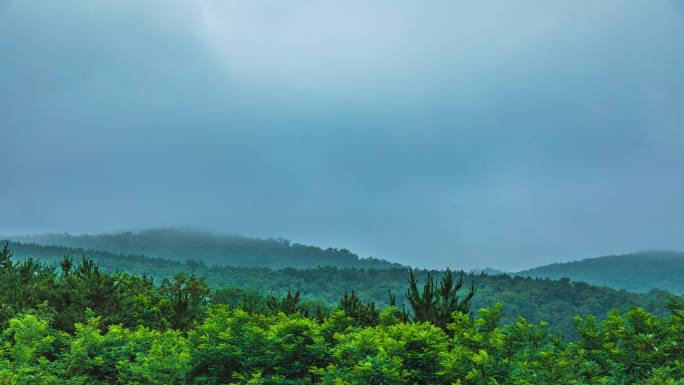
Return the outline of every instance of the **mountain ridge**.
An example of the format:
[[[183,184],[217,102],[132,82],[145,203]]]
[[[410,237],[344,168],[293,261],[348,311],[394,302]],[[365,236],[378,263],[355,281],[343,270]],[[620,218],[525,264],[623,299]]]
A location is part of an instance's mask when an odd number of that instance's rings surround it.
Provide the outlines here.
[[[128,255],[141,255],[172,260],[196,260],[219,266],[259,266],[275,268],[293,267],[298,268],[308,268],[322,266],[378,268],[400,267],[403,265],[376,258],[362,258],[346,249],[329,248],[325,249],[319,247],[295,243],[283,238],[255,238],[232,234],[224,234],[195,230],[167,228],[112,233],[72,235],[68,233],[58,233],[12,236],[5,237],[13,242],[30,243],[46,246],[65,246]]]
[[[678,294],[684,293],[684,252],[669,250],[650,250],[618,255],[612,255],[589,258],[573,261],[548,264],[514,273],[516,275],[528,277],[557,279],[566,278],[591,284],[636,292],[647,292],[653,289],[659,289]]]
[[[280,238],[252,238],[235,234],[223,234],[191,229],[160,228],[134,232],[130,231],[116,233],[72,235],[68,233],[57,233],[6,237],[14,242],[31,243],[46,246],[62,246],[82,249],[91,252],[105,252],[124,255],[136,255],[177,261],[196,260],[209,265],[224,266],[265,267],[276,269],[289,268],[315,268],[319,266],[332,266],[340,268],[408,268],[404,265],[374,258],[362,258],[346,249],[323,248],[296,243]],[[517,272],[507,272],[489,267],[482,269],[472,269],[470,273],[493,275],[505,274],[516,276],[558,280],[564,278],[593,285],[642,293],[655,289],[663,290],[678,294],[684,293],[684,252],[668,250],[651,250],[627,254],[603,256],[539,266]]]

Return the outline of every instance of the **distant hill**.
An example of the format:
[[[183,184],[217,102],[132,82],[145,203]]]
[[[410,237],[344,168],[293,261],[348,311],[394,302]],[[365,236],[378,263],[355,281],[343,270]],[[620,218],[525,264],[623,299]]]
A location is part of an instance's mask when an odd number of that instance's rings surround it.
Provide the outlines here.
[[[44,246],[33,244],[10,243],[16,260],[31,257],[58,267],[63,255],[71,255],[77,263],[81,255],[89,257],[99,264],[102,269],[109,272],[125,271],[151,277],[158,283],[163,279],[182,272],[204,277],[212,288],[238,288],[263,293],[285,294],[289,289],[300,290],[304,299],[319,301],[330,306],[336,306],[341,296],[353,290],[364,300],[371,300],[381,306],[387,305],[389,299],[388,290],[395,294],[398,305],[407,304],[404,293],[407,286],[408,272],[406,267],[370,269],[326,267],[303,269],[286,268],[274,269],[263,267],[208,266],[204,263],[191,260],[181,261],[146,257],[138,255],[120,255],[108,252],[56,246]],[[548,321],[550,330],[572,338],[576,337],[573,316],[594,314],[602,318],[614,307],[626,310],[633,306],[640,306],[651,312],[661,315],[668,314],[664,304],[670,299],[670,293],[654,290],[647,293],[635,293],[562,280],[536,279],[504,274],[500,275],[476,274],[465,274],[465,288],[473,282],[478,290],[472,305],[474,310],[500,302],[504,309],[504,322],[513,322],[519,315],[532,322]],[[429,270],[414,270],[419,281],[423,282]],[[441,271],[431,271],[434,277],[440,277]]]
[[[486,268],[475,268],[470,270],[469,272],[473,274],[478,274],[495,275],[508,274],[507,272],[489,267],[484,267]]]
[[[165,229],[156,229],[137,232],[128,232],[108,234],[84,235],[73,235],[66,233],[7,237],[7,239],[18,242],[71,247],[102,251],[119,254],[132,255],[143,255],[149,257],[183,261],[189,259],[201,261],[211,265],[228,266],[259,266],[275,268],[293,267],[302,268],[325,266],[368,268],[385,268],[400,267],[401,265],[374,258],[362,258],[345,249],[322,248],[294,243],[283,239],[262,239],[189,230]]]
[[[558,279],[566,277],[574,281],[582,281],[593,285],[604,286],[636,292],[647,292],[652,289],[660,289],[679,294],[684,293],[684,252],[668,251],[648,251],[622,255],[614,255],[563,263],[557,263],[538,267],[517,273],[517,275],[529,277]]]

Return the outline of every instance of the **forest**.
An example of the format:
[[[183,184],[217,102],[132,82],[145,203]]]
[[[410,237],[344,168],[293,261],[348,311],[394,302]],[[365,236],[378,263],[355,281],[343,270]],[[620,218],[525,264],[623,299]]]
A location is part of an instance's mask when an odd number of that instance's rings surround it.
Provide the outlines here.
[[[0,0],[0,385],[684,385],[684,0],[478,1],[69,0]]]
[[[385,306],[390,304],[389,291],[395,294],[401,293],[405,290],[408,268],[342,268],[327,266],[305,269],[286,268],[278,269],[259,267],[210,266],[203,261],[192,260],[178,261],[134,255],[120,255],[102,251],[78,249],[59,246],[44,246],[32,244],[10,243],[16,257],[22,259],[31,257],[49,264],[59,264],[62,256],[69,255],[79,258],[84,255],[96,262],[102,270],[112,273],[124,271],[153,278],[158,283],[179,273],[189,273],[202,278],[214,289],[227,289],[228,294],[237,288],[254,296],[264,297],[270,294],[282,296],[290,290],[300,291],[303,301],[319,304],[328,307],[335,306],[344,293],[353,290],[363,300]],[[479,293],[473,300],[473,311],[499,303],[503,306],[505,322],[513,322],[520,316],[532,322],[547,321],[549,330],[567,337],[577,337],[573,317],[594,314],[602,320],[612,308],[626,309],[637,306],[658,315],[666,314],[664,306],[671,296],[667,291],[653,290],[647,293],[635,293],[590,285],[568,280],[535,279],[508,275],[464,274],[466,285],[476,285]],[[440,271],[414,270],[418,279],[424,280],[428,274],[439,275]],[[409,305],[402,295],[395,295],[398,306]]]
[[[405,271],[404,291],[389,294],[391,303],[385,307],[363,300],[354,292],[346,292],[334,306],[303,302],[300,291],[290,290],[284,295],[254,295],[238,289],[213,289],[204,278],[191,274],[178,273],[157,283],[152,277],[125,272],[106,273],[92,259],[64,257],[50,265],[30,259],[16,259],[7,244],[0,252],[0,382],[10,384],[440,384],[622,384],[669,385],[684,384],[684,298],[671,295],[658,316],[639,307],[610,310],[601,321],[592,315],[573,317],[576,338],[567,338],[549,330],[549,322],[531,322],[521,317],[505,322],[505,309],[497,303],[474,312],[474,300],[482,294],[478,286],[466,283],[463,274],[449,271],[427,274],[422,278],[410,271]]]

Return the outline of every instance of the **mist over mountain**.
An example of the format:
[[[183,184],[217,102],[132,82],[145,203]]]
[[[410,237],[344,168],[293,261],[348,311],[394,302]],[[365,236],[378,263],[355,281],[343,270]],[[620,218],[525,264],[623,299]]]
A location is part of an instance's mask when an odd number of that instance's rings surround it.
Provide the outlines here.
[[[52,232],[90,233],[126,229],[190,226],[265,238],[279,236],[314,245],[343,245],[361,255],[438,268],[461,266],[466,269],[485,266],[514,271],[568,259],[659,248],[684,249],[683,195],[684,91],[684,10],[680,1],[489,1],[485,2],[431,1],[253,2],[168,0],[143,2],[72,0],[67,7],[60,2],[1,0],[0,9],[0,141],[2,145],[1,234]]]
[[[314,268],[320,266],[329,266],[343,268],[408,268],[404,265],[374,258],[363,258],[344,248],[322,248],[302,244],[279,238],[273,239],[260,239],[231,234],[223,234],[197,230],[162,228],[139,231],[102,234],[88,234],[74,235],[66,233],[38,234],[6,237],[11,241],[48,246],[60,246],[79,249],[85,254],[104,252],[116,255],[134,255],[182,262],[188,260],[200,261],[208,265],[227,266],[268,267],[275,269],[288,268]],[[528,277],[557,280],[565,278],[594,285],[643,293],[655,289],[684,294],[684,252],[670,251],[644,251],[630,254],[605,256],[540,266],[515,273],[509,273],[493,267],[478,268],[469,270],[471,274],[492,276],[506,274]],[[418,262],[414,266],[418,268],[426,268]]]
[[[58,1],[0,0],[0,384],[348,385],[461,385],[525,384],[684,385],[684,252],[684,239],[684,0],[498,0],[476,1],[432,0],[257,1],[199,0],[80,0]]]
[[[213,233],[196,230],[178,229],[151,229],[138,232],[128,232],[105,234],[93,234],[73,235],[65,233],[13,236],[7,238],[15,241],[45,245],[55,245],[102,251],[128,255],[142,255],[150,257],[184,261],[190,259],[204,262],[209,265],[230,266],[262,266],[274,268],[294,267],[299,268],[323,266],[370,268],[385,268],[400,267],[401,265],[378,259],[360,257],[346,249],[322,248],[295,243],[284,239],[262,239],[226,234]]]

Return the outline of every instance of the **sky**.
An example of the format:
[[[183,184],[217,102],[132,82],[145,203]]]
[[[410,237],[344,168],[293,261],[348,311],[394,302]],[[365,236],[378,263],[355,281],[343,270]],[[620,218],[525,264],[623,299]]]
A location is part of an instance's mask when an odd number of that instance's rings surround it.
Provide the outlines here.
[[[66,1],[0,0],[0,234],[56,232],[93,233],[161,227],[188,227],[260,237],[284,237],[300,243],[347,248],[365,257],[373,256],[415,266],[465,268],[484,267],[517,270],[546,263],[649,249],[684,249],[684,2],[678,0],[476,1],[378,1],[84,0]]]

